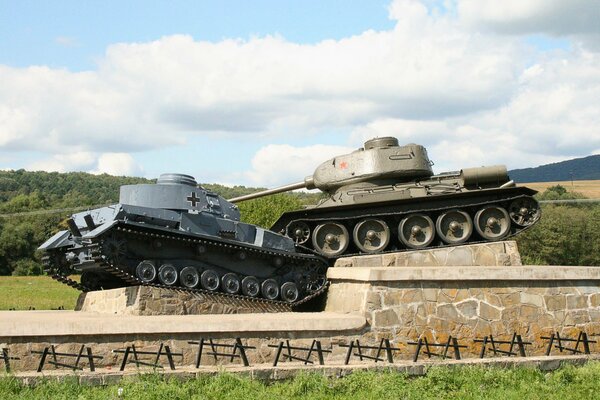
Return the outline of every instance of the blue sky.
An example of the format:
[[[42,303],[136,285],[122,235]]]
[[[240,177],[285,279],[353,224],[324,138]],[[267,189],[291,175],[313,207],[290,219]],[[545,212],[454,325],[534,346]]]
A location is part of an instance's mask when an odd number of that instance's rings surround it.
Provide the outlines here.
[[[304,178],[318,163],[341,152],[351,151],[373,136],[396,136],[402,141],[426,144],[439,172],[486,164],[507,164],[509,168],[527,167],[600,152],[600,29],[597,22],[600,7],[592,0],[545,3],[534,0],[507,0],[499,5],[492,0],[296,1],[120,1],[0,1],[0,167],[154,176],[167,171],[194,174],[199,181],[271,187]]]
[[[280,35],[291,41],[299,43],[313,43],[326,39],[340,39],[371,29],[379,30],[392,28],[393,23],[388,17],[387,7],[390,1],[370,0],[279,1],[271,0],[240,1],[28,1],[1,0],[0,5],[0,62],[13,66],[45,65],[77,71],[93,69],[108,45],[120,42],[144,42],[151,41],[173,34],[189,34],[198,40],[219,41],[225,38],[249,38],[253,36]]]

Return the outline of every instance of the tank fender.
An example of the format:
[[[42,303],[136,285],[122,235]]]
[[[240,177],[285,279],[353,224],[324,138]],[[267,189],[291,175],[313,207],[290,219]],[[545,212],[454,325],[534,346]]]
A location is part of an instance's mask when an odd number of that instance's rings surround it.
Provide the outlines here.
[[[96,237],[109,230],[120,221],[116,220],[113,220],[108,223],[105,223],[97,227],[93,230],[84,234],[82,238],[85,239],[91,239]]]
[[[38,247],[38,250],[48,250],[73,245],[74,243],[70,238],[70,233],[68,230],[64,230],[58,232]]]

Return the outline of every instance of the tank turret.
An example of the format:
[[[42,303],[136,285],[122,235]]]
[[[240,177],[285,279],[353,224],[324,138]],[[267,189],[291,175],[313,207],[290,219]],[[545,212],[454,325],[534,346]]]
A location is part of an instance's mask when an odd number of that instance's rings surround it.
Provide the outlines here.
[[[270,229],[285,234],[298,243],[311,248],[330,259],[355,253],[373,253],[459,244],[475,241],[490,241],[504,239],[532,226],[540,217],[539,207],[533,196],[534,190],[517,186],[509,178],[506,167],[502,165],[470,168],[434,175],[425,147],[417,144],[400,145],[395,137],[381,137],[366,141],[363,147],[353,152],[335,157],[319,165],[313,173],[300,182],[231,199],[232,203],[302,188],[320,190],[329,196],[313,208],[285,213]]]

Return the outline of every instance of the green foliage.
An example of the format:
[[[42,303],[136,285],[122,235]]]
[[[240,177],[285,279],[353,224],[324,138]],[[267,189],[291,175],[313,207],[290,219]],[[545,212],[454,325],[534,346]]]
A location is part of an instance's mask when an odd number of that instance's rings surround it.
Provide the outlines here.
[[[524,262],[528,264],[549,265],[595,265],[600,266],[600,205],[587,205],[544,205],[542,209],[542,218],[536,225],[516,238]]]
[[[294,194],[279,194],[270,196],[247,201],[240,203],[239,206],[243,221],[249,223],[258,225],[265,228],[269,228],[284,212],[300,209],[303,207],[303,202]]]
[[[548,188],[542,193],[537,195],[536,198],[539,200],[560,200],[579,199],[586,198],[581,193],[573,192],[569,191],[561,185],[556,185]]]
[[[223,373],[213,376],[205,375],[186,380],[165,377],[157,374],[152,374],[126,378],[117,384],[90,387],[77,384],[76,379],[42,381],[33,387],[22,384],[19,380],[11,377],[0,378],[0,396],[3,400],[48,398],[57,399],[71,399],[76,398],[97,399],[118,398],[118,388],[122,389],[122,399],[296,399],[303,400],[326,399],[489,399],[521,399],[525,398],[551,400],[588,399],[596,398],[600,387],[600,363],[592,361],[582,367],[566,366],[556,371],[548,373],[532,368],[489,368],[476,366],[432,367],[424,377],[413,378],[392,371],[378,372],[356,371],[342,378],[328,378],[315,373],[302,373],[291,379],[268,384],[242,376]]]
[[[42,266],[40,263],[33,260],[25,259],[19,259],[14,263],[14,267],[12,273],[13,276],[25,276],[40,275],[44,272]]]

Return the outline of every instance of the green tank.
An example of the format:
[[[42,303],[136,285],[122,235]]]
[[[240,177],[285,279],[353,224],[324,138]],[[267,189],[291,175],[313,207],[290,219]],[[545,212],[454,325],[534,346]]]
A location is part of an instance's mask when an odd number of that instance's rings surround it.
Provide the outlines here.
[[[425,147],[417,144],[400,145],[395,137],[382,137],[368,140],[363,147],[351,153],[335,157],[319,165],[314,173],[300,182],[232,199],[233,203],[301,188],[320,190],[328,196],[316,206],[285,213],[276,221],[270,230],[287,235],[299,245],[312,249],[324,256],[333,259],[350,254],[376,253],[501,240],[511,237],[529,228],[539,220],[541,213],[538,203],[533,197],[535,190],[517,186],[509,177],[504,165],[469,168],[435,175]]]

